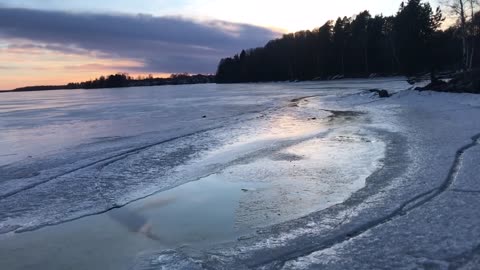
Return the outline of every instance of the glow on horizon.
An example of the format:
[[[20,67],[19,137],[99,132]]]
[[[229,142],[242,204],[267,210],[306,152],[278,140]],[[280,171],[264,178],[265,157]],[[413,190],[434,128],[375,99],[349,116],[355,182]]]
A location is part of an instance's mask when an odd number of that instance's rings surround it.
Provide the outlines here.
[[[79,82],[97,78],[103,75],[107,75],[119,72],[123,72],[128,69],[141,68],[144,64],[135,60],[123,59],[112,59],[96,57],[95,55],[83,55],[55,52],[43,49],[25,49],[9,48],[4,46],[0,46],[0,90],[9,90],[19,87],[37,85],[59,85],[74,82]],[[153,76],[160,77],[165,77],[171,75],[164,73],[152,73]],[[128,74],[134,77],[141,75],[144,76],[147,74],[133,72]]]

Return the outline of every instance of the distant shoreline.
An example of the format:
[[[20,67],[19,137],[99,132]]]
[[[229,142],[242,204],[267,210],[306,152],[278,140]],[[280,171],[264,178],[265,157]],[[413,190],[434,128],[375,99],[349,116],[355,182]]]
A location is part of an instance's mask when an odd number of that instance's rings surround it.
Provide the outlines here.
[[[107,87],[85,88],[69,88],[68,85],[53,86],[30,86],[18,88],[11,90],[0,90],[0,93],[25,92],[47,91],[70,90],[90,90],[107,89],[126,88],[139,87],[162,86],[189,85],[200,84],[213,84],[211,83],[220,84],[246,84],[269,83],[285,83],[308,82],[323,82],[339,80],[346,79],[365,79],[386,78],[402,76],[403,75],[383,75],[379,76],[354,76],[350,77],[336,76],[331,77],[333,78],[323,79],[301,80],[273,81],[257,82],[254,81],[250,82],[221,83],[217,82],[213,79],[210,81],[203,82],[177,83],[152,84],[138,85],[132,85],[113,87]]]
[[[138,87],[143,87],[164,86],[178,86],[185,85],[206,84],[211,84],[215,82],[208,82],[206,83],[199,83],[179,84],[172,84],[152,85],[145,85],[133,86],[115,87],[105,88],[107,87],[101,88],[76,88],[70,89],[66,88],[50,89],[27,90],[15,90],[17,89],[9,90],[0,90],[0,94],[3,93],[12,93],[16,92],[20,93],[31,92],[36,92],[55,91],[59,91],[86,90],[92,90],[113,89],[124,89]]]
[[[121,88],[168,85],[185,85],[215,83],[215,75],[207,75],[199,74],[195,75],[183,74],[173,74],[168,78],[155,78],[151,76],[143,78],[140,77],[136,79],[126,74],[117,74],[106,76],[102,76],[94,80],[77,83],[70,83],[63,85],[42,85],[21,87],[16,89],[0,91],[0,93],[25,92],[45,91],[62,90],[77,90],[104,89]]]
[[[206,84],[212,84],[216,82],[206,82],[204,83],[195,83],[175,84],[171,84],[149,85],[137,85],[133,86],[115,87],[92,88],[73,88],[69,89],[69,88],[48,89],[26,90],[22,89],[4,90],[0,90],[0,94],[3,93],[12,93],[16,92],[20,93],[29,92],[34,92],[55,91],[59,91],[86,90],[91,90],[112,89],[122,89],[138,87],[143,87],[164,86],[178,86],[185,85]]]

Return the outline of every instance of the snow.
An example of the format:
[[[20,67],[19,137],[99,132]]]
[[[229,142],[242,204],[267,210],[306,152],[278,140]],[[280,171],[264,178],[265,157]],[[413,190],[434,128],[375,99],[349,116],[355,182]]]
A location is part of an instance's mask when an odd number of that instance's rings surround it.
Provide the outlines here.
[[[138,268],[165,269],[181,263],[188,267],[198,266],[198,262],[216,269],[246,265],[252,268],[281,264],[287,269],[309,269],[324,264],[341,269],[348,262],[364,267],[352,254],[356,254],[374,265],[378,262],[367,242],[386,235],[389,225],[402,220],[399,210],[416,213],[419,194],[442,189],[452,164],[458,159],[461,168],[449,188],[459,190],[477,188],[473,179],[479,170],[474,166],[479,152],[475,145],[460,157],[455,153],[463,146],[472,144],[472,137],[480,132],[480,97],[472,95],[412,91],[403,78],[378,79],[318,82],[229,85],[207,85],[1,94],[0,99],[0,233],[33,231],[31,236],[20,234],[9,235],[2,244],[5,250],[16,250],[18,244],[43,238],[37,229],[47,225],[57,225],[43,233],[52,237],[50,246],[44,250],[45,254],[64,245],[57,231],[81,230],[87,221],[100,224],[111,224],[103,215],[88,217],[118,206],[138,206],[157,196],[176,195],[189,201],[188,194],[206,194],[210,191],[228,192],[232,195],[197,201],[198,208],[185,216],[202,221],[203,209],[215,206],[216,198],[224,204],[222,210],[233,214],[233,229],[243,232],[241,236],[224,229],[223,233],[241,239],[218,238],[226,244],[214,243],[210,234],[228,226],[209,227],[200,222],[197,228],[207,228],[192,235],[180,235],[185,229],[174,230],[175,222],[169,225],[172,239],[203,243],[194,255],[174,247],[171,251],[139,252],[150,247],[144,241],[115,254],[103,254],[110,260],[136,252]],[[381,100],[368,91],[373,88],[387,89],[395,96]],[[152,217],[175,213],[189,205],[174,205],[159,212],[151,212]],[[86,232],[77,249],[87,250],[97,236]],[[121,230],[103,231],[108,239],[115,237]],[[409,247],[400,245],[384,255],[393,259],[394,251]],[[218,224],[230,224],[231,220],[218,220]],[[443,191],[437,198],[442,203]],[[437,241],[432,233],[429,241]],[[78,254],[77,262],[84,263]],[[370,246],[380,248],[378,242]]]

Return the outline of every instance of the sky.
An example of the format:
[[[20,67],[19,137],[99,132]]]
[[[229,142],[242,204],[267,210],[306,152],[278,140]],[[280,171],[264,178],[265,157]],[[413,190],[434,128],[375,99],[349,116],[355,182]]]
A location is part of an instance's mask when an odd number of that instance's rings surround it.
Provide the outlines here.
[[[157,76],[167,76],[172,73],[214,73],[220,59],[234,54],[244,49],[262,46],[269,40],[279,37],[284,33],[317,28],[328,20],[343,16],[350,16],[367,9],[373,14],[392,15],[398,10],[401,0],[297,0],[293,1],[275,0],[104,0],[0,0],[0,88],[5,90],[28,85],[47,85],[82,81],[117,72],[126,72],[134,76],[150,74]]]

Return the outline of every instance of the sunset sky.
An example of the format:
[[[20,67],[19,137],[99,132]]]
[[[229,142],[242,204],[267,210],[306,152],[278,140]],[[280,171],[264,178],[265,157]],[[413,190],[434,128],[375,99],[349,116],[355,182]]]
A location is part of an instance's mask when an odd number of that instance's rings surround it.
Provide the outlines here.
[[[214,73],[219,59],[233,54],[243,49],[260,46],[283,33],[319,27],[329,19],[334,19],[339,16],[350,16],[366,9],[375,14],[392,15],[398,10],[401,0],[298,0],[294,1],[272,0],[133,0],[129,0],[0,0],[0,90],[29,85],[61,84],[73,81],[81,81],[116,72],[127,72],[133,75],[144,74],[165,75],[178,72],[199,73]]]

